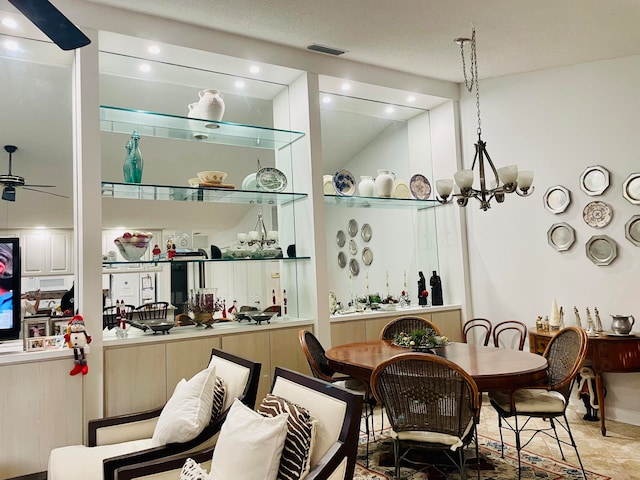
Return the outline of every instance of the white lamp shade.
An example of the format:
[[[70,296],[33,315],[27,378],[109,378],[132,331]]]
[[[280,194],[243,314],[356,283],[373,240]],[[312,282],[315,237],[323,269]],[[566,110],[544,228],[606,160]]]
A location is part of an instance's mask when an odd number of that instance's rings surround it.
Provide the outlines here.
[[[453,180],[449,179],[441,179],[436,181],[436,189],[438,193],[441,197],[445,197],[450,195],[453,188]]]
[[[521,171],[518,173],[517,180],[518,186],[522,189],[527,189],[531,187],[533,180],[534,172],[532,171]]]
[[[518,169],[516,165],[506,166],[498,169],[498,175],[502,183],[506,185],[511,184],[517,181],[518,175]]]
[[[458,171],[454,175],[454,179],[457,185],[461,190],[471,188],[473,183],[473,171],[468,169]]]
[[[249,231],[249,239],[253,241],[257,240],[260,238],[259,233],[258,231]]]

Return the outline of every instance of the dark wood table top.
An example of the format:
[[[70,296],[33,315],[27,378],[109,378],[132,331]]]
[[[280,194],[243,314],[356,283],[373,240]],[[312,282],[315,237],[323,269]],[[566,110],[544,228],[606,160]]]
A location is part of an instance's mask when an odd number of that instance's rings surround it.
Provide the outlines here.
[[[544,382],[546,375],[547,362],[544,357],[525,351],[502,349],[454,342],[447,346],[435,349],[435,353],[456,363],[473,377],[480,391],[511,390]],[[326,355],[332,368],[339,372],[368,381],[374,368],[383,361],[396,355],[410,352],[409,349],[393,345],[389,340],[375,340],[335,346],[327,351]]]

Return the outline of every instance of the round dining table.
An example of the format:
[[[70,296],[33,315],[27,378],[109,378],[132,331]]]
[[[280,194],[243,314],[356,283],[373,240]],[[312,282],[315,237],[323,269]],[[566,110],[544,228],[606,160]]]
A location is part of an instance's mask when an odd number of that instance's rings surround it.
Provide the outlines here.
[[[524,351],[481,346],[473,344],[453,342],[446,346],[432,349],[434,353],[455,363],[471,375],[481,392],[499,391],[510,391],[520,388],[543,383],[547,377],[547,361],[543,356]],[[371,374],[377,365],[394,356],[404,353],[411,353],[410,349],[394,345],[388,340],[375,340],[334,346],[325,353],[331,367],[336,371],[369,382]]]

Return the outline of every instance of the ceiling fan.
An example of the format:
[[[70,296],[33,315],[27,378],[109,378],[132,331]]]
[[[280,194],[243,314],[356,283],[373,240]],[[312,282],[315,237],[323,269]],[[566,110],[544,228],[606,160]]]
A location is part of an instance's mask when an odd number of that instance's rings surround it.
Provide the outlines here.
[[[87,45],[92,41],[83,33],[64,15],[53,5],[47,0],[8,0],[13,5],[33,23],[58,46],[63,50],[70,50],[82,47]]]
[[[68,198],[67,196],[41,190],[37,188],[52,188],[56,186],[52,185],[44,185],[26,184],[24,177],[23,177],[12,174],[12,155],[18,148],[13,145],[5,145],[4,147],[5,151],[9,153],[9,169],[8,174],[0,174],[0,184],[3,188],[1,198],[6,201],[15,202],[16,196],[16,188],[21,187],[26,190],[30,190],[45,194],[52,195],[64,198]]]

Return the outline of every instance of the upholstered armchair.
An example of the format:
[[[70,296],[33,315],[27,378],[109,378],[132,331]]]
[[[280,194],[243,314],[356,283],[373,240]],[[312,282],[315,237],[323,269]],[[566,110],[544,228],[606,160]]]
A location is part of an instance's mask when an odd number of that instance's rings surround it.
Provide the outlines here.
[[[236,399],[253,409],[262,365],[213,348],[209,366],[188,381],[183,379],[177,386],[171,398],[164,407],[144,412],[89,421],[88,446],[80,445],[67,446],[54,449],[50,454],[47,479],[52,480],[113,480],[119,467],[166,457],[184,452],[195,452],[209,448],[214,445],[218,434],[231,406]],[[178,415],[167,410],[172,406],[178,409]],[[183,424],[171,423],[178,417],[182,418]],[[218,414],[213,415],[212,410],[217,403]]]

